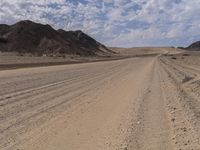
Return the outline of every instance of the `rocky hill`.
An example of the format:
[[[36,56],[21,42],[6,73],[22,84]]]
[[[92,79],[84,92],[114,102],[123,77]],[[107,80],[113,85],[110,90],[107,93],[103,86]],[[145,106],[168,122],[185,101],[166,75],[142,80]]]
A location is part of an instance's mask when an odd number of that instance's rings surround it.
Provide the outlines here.
[[[13,25],[9,25],[1,24],[0,27],[0,51],[15,52],[23,53],[44,54],[74,54],[84,56],[107,55],[114,53],[103,45],[81,31],[65,31],[60,29],[58,30],[53,29],[50,25],[45,25],[37,23],[27,20],[24,21],[21,21]]]
[[[194,43],[187,47],[186,49],[191,50],[199,50],[200,52],[200,41],[198,41]]]

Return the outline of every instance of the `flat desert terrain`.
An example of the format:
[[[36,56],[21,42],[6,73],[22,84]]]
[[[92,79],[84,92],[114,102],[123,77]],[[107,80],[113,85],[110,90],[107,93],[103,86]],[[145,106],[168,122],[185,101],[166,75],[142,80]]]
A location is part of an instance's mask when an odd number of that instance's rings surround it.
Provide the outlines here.
[[[0,149],[5,150],[193,150],[200,150],[200,144],[200,54],[169,54],[169,50],[165,50],[155,55],[151,55],[143,57],[136,57],[118,60],[66,65],[1,70],[0,73]]]

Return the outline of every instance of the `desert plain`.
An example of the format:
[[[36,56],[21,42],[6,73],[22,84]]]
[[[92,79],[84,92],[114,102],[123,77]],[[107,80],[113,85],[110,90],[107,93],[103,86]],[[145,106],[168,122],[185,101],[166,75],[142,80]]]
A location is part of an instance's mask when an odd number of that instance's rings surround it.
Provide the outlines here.
[[[149,149],[156,150],[184,150],[192,149],[196,150],[200,149],[200,103],[199,99],[200,93],[200,52],[186,52],[182,50],[171,48],[166,48],[122,49],[112,48],[123,57],[127,55],[132,57],[122,59],[88,62],[88,61],[76,64],[70,64],[38,66],[30,66],[14,68],[0,68],[0,149],[5,150],[94,150],[145,150]],[[41,62],[52,62],[51,58],[41,59]],[[8,60],[3,55],[6,62],[1,59],[1,64],[9,64]],[[13,58],[18,56],[8,56]]]

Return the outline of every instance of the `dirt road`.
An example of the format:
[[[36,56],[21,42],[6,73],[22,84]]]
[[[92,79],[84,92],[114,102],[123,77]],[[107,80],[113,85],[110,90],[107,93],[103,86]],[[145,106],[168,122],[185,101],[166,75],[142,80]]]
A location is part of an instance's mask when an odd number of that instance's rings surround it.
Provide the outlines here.
[[[200,103],[198,99],[198,89],[193,82],[198,83],[200,70],[194,70],[191,66],[186,68],[183,64],[161,56],[153,57],[135,58],[105,62],[100,62],[59,66],[43,67],[21,69],[0,71],[0,149],[23,150],[107,150],[171,150],[176,149],[181,150],[187,149],[200,150]]]

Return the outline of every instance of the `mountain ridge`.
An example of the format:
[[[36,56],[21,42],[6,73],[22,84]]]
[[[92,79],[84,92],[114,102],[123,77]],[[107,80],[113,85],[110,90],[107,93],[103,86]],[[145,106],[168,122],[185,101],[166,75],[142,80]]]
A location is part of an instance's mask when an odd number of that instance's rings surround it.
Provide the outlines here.
[[[197,42],[192,43],[190,46],[186,47],[186,49],[191,50],[196,50],[200,51],[200,41],[195,41]]]
[[[110,50],[104,45],[98,42],[94,39],[80,30],[76,31],[66,31],[62,29],[56,30],[46,23],[46,25],[38,23],[28,20],[24,20],[12,25],[0,24],[0,51],[13,52],[27,53],[40,54],[40,55],[45,54],[72,54],[84,56],[107,55],[114,53]]]

